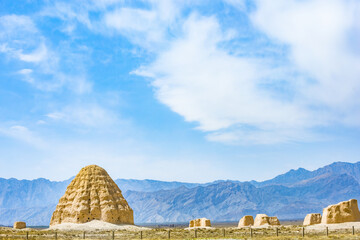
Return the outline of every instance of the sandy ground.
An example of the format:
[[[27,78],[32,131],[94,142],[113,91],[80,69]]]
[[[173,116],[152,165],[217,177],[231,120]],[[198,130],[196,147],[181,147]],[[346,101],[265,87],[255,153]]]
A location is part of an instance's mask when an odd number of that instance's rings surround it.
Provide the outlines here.
[[[265,225],[255,226],[250,227],[254,229],[271,228],[277,228],[278,226],[278,228],[282,226],[283,225],[277,225],[263,224]],[[292,227],[289,225],[288,225],[288,226]]]
[[[353,229],[352,228],[354,225],[355,230],[359,231],[360,229],[360,222],[345,222],[347,223],[331,224],[318,224],[305,227],[306,230],[319,231],[324,231],[328,226],[329,231],[332,230]]]
[[[184,228],[184,230],[188,230],[201,229],[216,229],[213,227],[186,227],[188,228]]]
[[[275,230],[275,228],[286,227],[291,227],[294,225],[277,225],[263,224],[265,225],[255,226],[251,226],[252,229],[265,229],[270,228],[270,229],[274,228]],[[249,226],[244,226],[240,227],[234,227],[235,229],[237,228],[244,229],[248,229],[251,227]]]
[[[64,223],[52,226],[47,230],[61,230],[65,231],[70,230],[89,231],[110,230],[125,230],[136,231],[149,230],[149,228],[141,227],[139,227],[135,225],[121,225],[113,224],[97,220],[93,220],[93,221],[86,223],[81,224],[71,223]]]
[[[19,229],[15,229],[12,227],[0,227],[0,231],[6,231],[10,230],[15,231],[30,231],[34,229],[32,228],[28,228],[30,227]]]

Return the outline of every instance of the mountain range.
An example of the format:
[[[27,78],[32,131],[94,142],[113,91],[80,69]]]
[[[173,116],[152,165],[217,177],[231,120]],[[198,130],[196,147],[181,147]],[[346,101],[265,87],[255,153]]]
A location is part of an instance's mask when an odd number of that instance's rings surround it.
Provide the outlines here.
[[[302,168],[291,170],[272,179],[261,182],[253,181],[246,182],[223,180],[202,184],[197,183],[169,182],[153,180],[115,179],[134,212],[135,223],[141,223],[186,222],[193,218],[206,217],[214,221],[237,221],[244,215],[254,215],[261,213],[277,216],[281,219],[302,219],[307,213],[314,212],[321,213],[323,208],[328,205],[353,198],[360,199],[360,163],[336,162],[313,171]],[[58,182],[41,178],[33,180],[0,179],[0,225],[11,225],[16,221],[26,221],[29,226],[47,226],[58,201],[73,178]]]

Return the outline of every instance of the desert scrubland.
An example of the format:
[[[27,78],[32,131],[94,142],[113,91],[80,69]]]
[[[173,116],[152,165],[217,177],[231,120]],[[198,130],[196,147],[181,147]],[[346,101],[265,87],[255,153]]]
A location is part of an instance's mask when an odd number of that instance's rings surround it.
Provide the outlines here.
[[[131,230],[127,230],[105,231],[101,230],[97,231],[93,231],[57,230],[41,230],[33,229],[15,230],[11,228],[0,228],[0,239],[26,239],[28,233],[28,239],[110,239],[169,239],[169,232],[170,234],[170,239],[257,239],[360,239],[360,224],[355,229],[355,233],[353,236],[351,224],[342,228],[335,229],[330,227],[328,230],[328,237],[327,235],[325,226],[320,226],[316,229],[305,228],[305,237],[302,236],[302,226],[298,225],[281,226],[277,227],[253,228],[239,228],[233,227],[219,228],[203,229],[189,230],[181,228],[163,228]]]

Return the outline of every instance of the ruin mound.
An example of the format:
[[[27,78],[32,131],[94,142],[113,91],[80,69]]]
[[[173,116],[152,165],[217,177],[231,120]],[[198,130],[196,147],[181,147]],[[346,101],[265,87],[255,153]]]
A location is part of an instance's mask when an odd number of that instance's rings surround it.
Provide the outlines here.
[[[51,226],[63,223],[85,223],[94,220],[99,220],[115,224],[134,224],[133,215],[133,210],[132,210],[123,196],[119,188],[104,169],[96,165],[91,165],[83,168],[81,170],[72,181],[67,188],[65,194],[61,197],[57,206],[51,218],[50,225]]]
[[[250,226],[254,225],[254,221],[253,216],[247,215],[245,216],[243,216],[240,220],[238,224],[238,228],[249,226]]]
[[[358,207],[357,201],[356,199],[352,199],[348,201],[344,201],[337,204],[331,205],[323,209],[323,213],[321,223],[326,224],[339,223],[360,221],[360,213]]]
[[[319,213],[309,213],[311,214],[307,214],[304,220],[303,225],[306,226],[310,225],[319,224],[321,223],[321,214]]]
[[[203,227],[211,227],[211,223],[209,219],[203,218],[198,218],[200,219],[195,219],[190,221],[189,226],[189,228],[200,227],[200,228]]]

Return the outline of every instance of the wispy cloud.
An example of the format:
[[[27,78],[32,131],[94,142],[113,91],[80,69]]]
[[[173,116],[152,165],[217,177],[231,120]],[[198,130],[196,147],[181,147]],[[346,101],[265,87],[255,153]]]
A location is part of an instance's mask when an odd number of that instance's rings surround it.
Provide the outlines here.
[[[257,10],[250,16],[255,25],[273,40],[289,46],[289,52],[288,59],[296,68],[298,72],[308,77],[308,84],[298,90],[309,105],[326,108],[333,121],[341,122],[345,119],[349,120],[345,124],[356,124],[360,122],[356,113],[360,108],[358,98],[360,91],[360,51],[357,43],[360,39],[355,33],[359,31],[359,21],[360,3],[356,1],[340,1],[336,0],[326,1],[282,1],[271,2],[265,1],[257,1]]]
[[[27,128],[27,127],[20,125],[12,125],[14,126],[6,127],[0,127],[0,134],[20,141],[35,147],[38,148],[44,148],[47,146],[45,141],[39,136],[35,133]]]
[[[41,44],[38,48],[33,51],[33,52],[25,54],[23,53],[19,53],[19,56],[18,56],[21,61],[33,63],[38,63],[48,59],[47,58],[48,51],[45,45],[43,44]]]
[[[114,10],[105,12],[103,22],[108,27],[109,31],[114,30],[118,33],[128,37],[133,42],[149,50],[154,50],[161,47],[168,39],[168,30],[172,28],[176,28],[176,21],[180,16],[182,8],[188,1],[178,1],[174,0],[164,1],[153,0],[151,1],[144,1],[149,5],[148,9],[137,8],[120,6]]]
[[[172,42],[168,50],[160,53],[156,61],[150,65],[142,68],[134,72],[140,75],[150,77],[154,79],[153,83],[159,100],[170,107],[174,111],[185,117],[186,121],[192,121],[200,123],[198,129],[208,132],[228,129],[231,133],[213,133],[208,139],[226,142],[238,139],[243,140],[244,135],[251,143],[263,135],[268,139],[262,143],[268,142],[272,139],[277,142],[297,138],[296,131],[283,131],[290,128],[301,129],[313,124],[307,111],[300,106],[290,102],[277,100],[271,97],[273,93],[262,89],[258,86],[267,75],[270,66],[264,61],[248,57],[239,57],[233,56],[224,49],[218,46],[221,42],[231,40],[232,35],[227,32],[222,31],[216,17],[200,17],[193,14],[183,25],[183,37]],[[243,128],[249,126],[251,130],[247,130],[245,135]],[[280,132],[286,136],[274,138]],[[252,134],[257,135],[252,138]]]
[[[45,9],[40,15],[61,18],[68,26],[70,35],[74,30],[73,25],[82,24],[95,33],[110,36],[115,33],[123,35],[133,43],[152,53],[155,60],[131,72],[149,79],[158,100],[183,117],[187,121],[197,123],[197,129],[205,132],[208,140],[230,143],[257,143],[264,144],[295,141],[311,141],[321,138],[313,129],[339,124],[356,126],[359,122],[359,104],[356,98],[359,94],[360,59],[357,44],[359,36],[352,33],[359,30],[359,3],[355,1],[292,1],[279,0],[275,3],[259,0],[254,2],[251,11],[246,7],[249,1],[235,0],[224,1],[242,12],[242,16],[247,18],[244,24],[253,41],[246,40],[239,32],[247,30],[240,29],[215,14],[203,14],[191,8],[188,1],[165,1],[147,0],[138,5],[123,1],[114,1],[88,2],[81,9],[72,3],[56,2]],[[23,61],[40,62],[54,51],[42,40],[43,45],[38,45],[26,53],[16,50],[18,57],[23,53]],[[90,91],[91,85],[82,74],[73,78],[80,92]],[[65,109],[49,113],[49,117],[66,120],[68,116],[76,116]],[[32,76],[37,69],[29,67],[33,72],[28,71],[20,72],[28,82],[35,82]],[[57,73],[59,86],[69,85],[67,75]],[[269,50],[270,46],[276,46],[268,55],[254,53],[254,49]],[[2,44],[0,50],[9,52],[16,48]],[[33,23],[28,26],[29,31],[39,32]],[[83,114],[91,115],[91,110]]]
[[[256,27],[265,33],[269,43],[273,43],[279,46],[289,46],[286,55],[264,56],[255,56],[244,48],[238,56],[230,53],[235,51],[216,17],[190,17],[183,23],[183,36],[170,41],[167,51],[159,51],[156,61],[135,71],[136,74],[152,79],[159,100],[181,115],[188,121],[199,123],[198,129],[209,132],[208,139],[212,141],[218,141],[230,143],[258,143],[263,144],[296,141],[311,141],[324,138],[317,135],[313,128],[336,124],[355,125],[360,122],[358,118],[359,104],[356,99],[359,94],[360,58],[355,49],[353,30],[358,28],[358,19],[359,3],[355,2],[332,1],[328,2],[318,1],[279,1],[272,3],[265,1],[256,1],[257,7],[249,17]],[[285,86],[280,91],[270,86]],[[282,95],[290,95],[285,100]],[[242,4],[234,1],[229,4]],[[282,78],[287,80],[278,81]]]
[[[198,1],[180,0],[98,0],[82,1],[54,0],[32,4],[25,2],[23,8],[7,3],[0,19],[1,100],[0,131],[2,176],[63,178],[74,174],[71,169],[94,163],[102,165],[118,177],[173,179],[174,173],[187,181],[210,180],[217,178],[239,178],[239,169],[254,169],[240,174],[245,179],[255,178],[261,170],[269,177],[275,173],[267,170],[274,162],[284,170],[302,165],[314,167],[315,158],[317,166],[337,160],[356,161],[360,118],[359,83],[360,33],[360,3],[355,0],[302,1],[298,0],[202,0]],[[207,175],[196,175],[206,166]],[[324,139],[328,141],[319,143],[314,142]],[[218,142],[236,146],[224,146]]]
[[[88,127],[99,127],[104,126],[111,125],[119,121],[114,113],[97,104],[86,103],[88,104],[74,104],[64,107],[62,110],[49,113],[45,116],[54,121],[59,121],[71,124]]]
[[[240,10],[246,10],[247,6],[246,8],[246,2],[247,4],[246,0],[224,0],[224,2],[230,5],[231,5],[236,8]]]
[[[36,26],[33,20],[29,16],[15,15],[5,15],[0,18],[0,53],[4,54],[9,58],[14,61],[25,64],[26,68],[32,71],[21,69],[17,72],[23,77],[23,80],[31,84],[36,88],[45,91],[55,91],[65,87],[72,91],[80,94],[91,90],[92,85],[86,78],[86,73],[81,67],[81,63],[75,54],[66,52],[66,45],[59,51],[53,47]],[[76,73],[71,73],[63,71],[64,65],[67,70],[72,69],[77,69]],[[71,65],[66,66],[71,58],[77,59],[76,65],[70,62]]]
[[[73,34],[76,29],[78,23],[82,24],[89,28],[89,29],[93,29],[93,24],[92,24],[89,16],[89,12],[92,8],[91,2],[85,3],[87,2],[82,2],[82,4],[72,4],[68,2],[62,1],[53,1],[48,4],[39,14],[40,16],[57,18],[62,20],[62,25],[61,29],[65,32],[69,34]]]

